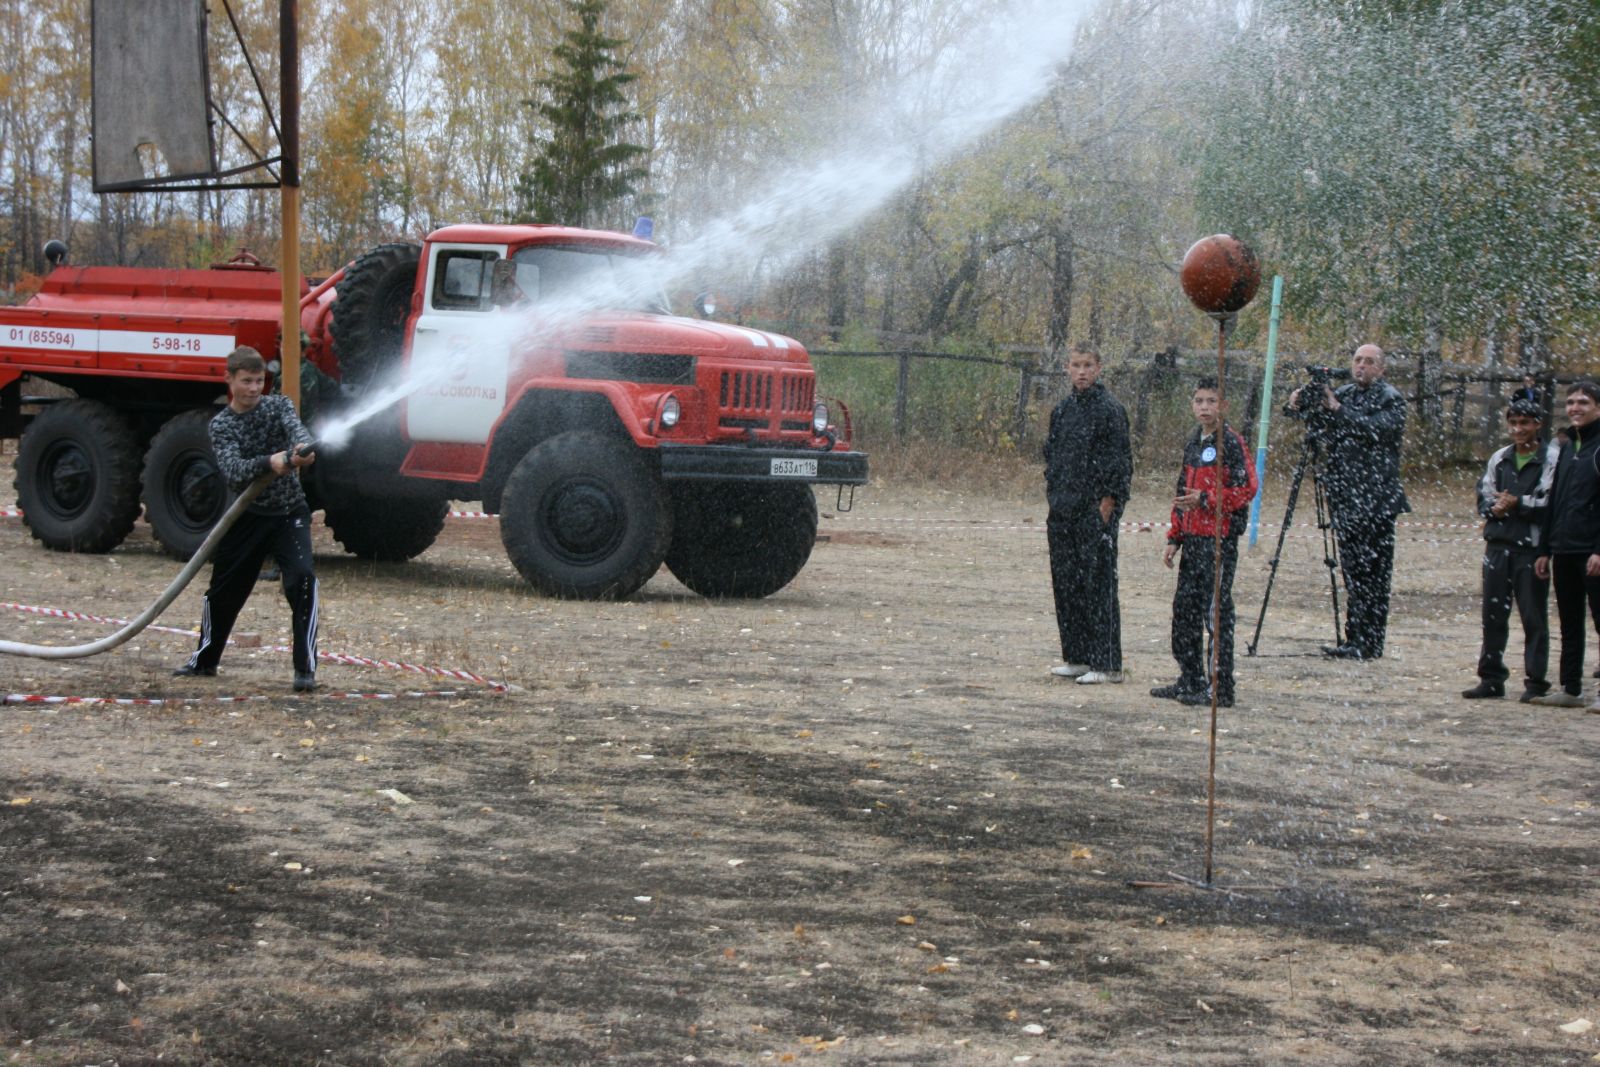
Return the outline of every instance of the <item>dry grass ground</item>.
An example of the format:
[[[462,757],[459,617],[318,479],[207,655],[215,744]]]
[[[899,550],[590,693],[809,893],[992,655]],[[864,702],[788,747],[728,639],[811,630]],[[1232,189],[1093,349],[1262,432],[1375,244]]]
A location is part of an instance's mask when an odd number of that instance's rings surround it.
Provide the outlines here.
[[[1222,714],[1217,784],[1216,880],[1239,891],[1132,890],[1129,881],[1200,875],[1205,814],[1206,714],[1144,695],[1172,675],[1166,632],[1171,584],[1155,533],[1125,533],[1121,571],[1130,684],[1088,688],[1049,678],[1054,642],[1039,501],[1002,479],[999,491],[872,488],[844,515],[824,497],[823,541],[793,586],[760,603],[707,603],[663,573],[625,604],[563,603],[530,595],[504,560],[492,520],[452,520],[439,544],[411,565],[367,566],[320,542],[324,650],[472,670],[515,683],[508,694],[369,668],[326,665],[321,694],[292,699],[285,653],[234,649],[216,681],[171,679],[190,640],[157,632],[93,661],[0,660],[0,692],[162,698],[158,706],[19,705],[0,708],[0,1062],[23,1064],[1098,1064],[1578,1064],[1596,1059],[1600,1035],[1560,1027],[1600,1016],[1596,976],[1600,715],[1462,700],[1478,646],[1474,531],[1407,527],[1400,545],[1389,656],[1360,666],[1315,655],[1332,628],[1319,547],[1299,529],[1290,540],[1258,659],[1240,658],[1240,706]],[[175,573],[143,531],[110,556],[75,558],[39,550],[17,519],[0,519],[4,600],[128,617]],[[103,635],[102,625],[0,613],[6,638],[64,644]],[[1422,492],[1417,522],[1470,523],[1466,487]],[[240,624],[273,645],[286,637],[282,598],[263,588]],[[1241,647],[1254,623],[1270,542],[1240,564]],[[459,695],[386,701],[337,699],[330,691],[421,688]],[[191,588],[161,621],[192,626],[199,592]],[[1130,518],[1164,519],[1155,485],[1131,505]]]

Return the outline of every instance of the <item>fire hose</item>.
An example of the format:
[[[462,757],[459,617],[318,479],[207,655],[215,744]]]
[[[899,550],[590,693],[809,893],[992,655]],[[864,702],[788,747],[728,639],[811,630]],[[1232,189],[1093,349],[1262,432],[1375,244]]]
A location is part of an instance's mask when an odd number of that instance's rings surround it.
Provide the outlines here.
[[[94,642],[75,646],[50,646],[0,640],[0,653],[44,659],[66,659],[87,658],[116,648],[134,637],[152,623],[183,591],[209,559],[226,533],[254,500],[279,474],[269,471],[259,476],[245,488],[224,513],[192,557],[157,600],[142,613],[115,633]],[[310,450],[315,446],[303,445],[299,449],[302,453]]]

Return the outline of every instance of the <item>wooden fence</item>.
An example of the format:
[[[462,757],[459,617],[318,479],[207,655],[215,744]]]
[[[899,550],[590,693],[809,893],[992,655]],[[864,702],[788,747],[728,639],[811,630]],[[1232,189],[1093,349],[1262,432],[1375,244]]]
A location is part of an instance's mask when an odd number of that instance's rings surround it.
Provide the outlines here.
[[[1466,458],[1483,452],[1503,437],[1503,412],[1510,393],[1524,383],[1521,372],[1447,365],[1428,355],[1400,353],[1390,357],[1386,379],[1408,397],[1413,427],[1427,427],[1440,456]],[[917,365],[940,361],[987,365],[1012,373],[1010,435],[1017,445],[1042,433],[1037,414],[1069,389],[1066,370],[1047,366],[1043,350],[1019,348],[997,351],[994,355],[956,354],[919,350],[835,350],[812,348],[813,357],[895,361],[891,432],[897,442],[906,440],[911,431],[913,383]],[[1186,411],[1189,389],[1197,378],[1215,373],[1215,351],[1168,349],[1105,361],[1102,379],[1127,405],[1136,446],[1145,439],[1158,412]],[[1261,351],[1238,350],[1228,352],[1226,389],[1236,426],[1253,428],[1260,409],[1264,361]],[[1305,368],[1319,364],[1347,366],[1345,356],[1280,355],[1275,373],[1272,402],[1281,407],[1291,391],[1309,380]],[[1559,414],[1562,389],[1582,376],[1544,374],[1535,383],[1548,418]]]

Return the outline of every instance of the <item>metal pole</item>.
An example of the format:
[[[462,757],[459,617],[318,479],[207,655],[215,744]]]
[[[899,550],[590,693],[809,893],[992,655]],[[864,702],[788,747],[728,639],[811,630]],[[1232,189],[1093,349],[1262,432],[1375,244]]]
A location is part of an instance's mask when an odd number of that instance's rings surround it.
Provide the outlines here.
[[[1278,329],[1281,315],[1281,301],[1283,285],[1281,276],[1274,276],[1264,375],[1261,392],[1261,402],[1257,429],[1256,468],[1258,491],[1252,502],[1249,525],[1249,545],[1253,548],[1257,543],[1261,504],[1265,486],[1265,473],[1272,402],[1272,390],[1275,368]]]
[[[300,81],[297,28],[298,0],[280,0],[280,56],[282,131],[281,227],[282,335],[280,347],[281,390],[298,408],[300,399],[300,295],[301,281],[299,257],[299,135]]]
[[[1227,427],[1221,412],[1225,412],[1226,390],[1226,368],[1225,345],[1231,315],[1218,315],[1219,336],[1217,362],[1219,423],[1213,445],[1215,449],[1213,486],[1214,524],[1213,569],[1213,592],[1210,617],[1211,635],[1208,669],[1210,693],[1210,728],[1208,764],[1207,816],[1205,842],[1204,884],[1209,887],[1213,881],[1213,852],[1218,705],[1218,690],[1220,650],[1220,598],[1222,583],[1223,493],[1226,483],[1225,438]]]

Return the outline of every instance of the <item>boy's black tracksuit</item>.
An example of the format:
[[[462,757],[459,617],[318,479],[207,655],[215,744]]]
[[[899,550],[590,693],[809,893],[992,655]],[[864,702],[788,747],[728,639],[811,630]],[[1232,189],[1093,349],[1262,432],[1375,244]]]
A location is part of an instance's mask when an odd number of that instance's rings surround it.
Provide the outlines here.
[[[1524,632],[1525,689],[1534,696],[1546,692],[1549,640],[1547,617],[1549,583],[1535,574],[1535,560],[1546,553],[1546,527],[1562,449],[1554,443],[1537,443],[1533,456],[1519,469],[1513,444],[1494,452],[1478,485],[1478,513],[1484,517],[1483,599],[1482,610],[1483,639],[1477,674],[1485,682],[1502,688],[1510,675],[1504,661],[1512,603],[1516,604]],[[1513,493],[1518,499],[1514,508],[1502,517],[1491,516],[1491,510],[1501,492]]]
[[[1105,672],[1122,671],[1117,574],[1117,526],[1128,495],[1133,469],[1127,416],[1120,403],[1098,382],[1084,391],[1072,391],[1054,407],[1044,448],[1048,505],[1047,533],[1053,592],[1063,661]],[[1100,516],[1100,501],[1107,496],[1116,502],[1108,521]]]
[[[1551,557],[1550,572],[1555,593],[1562,641],[1558,679],[1566,693],[1577,696],[1582,694],[1584,653],[1587,637],[1584,615],[1586,603],[1596,628],[1600,631],[1600,578],[1586,575],[1587,558],[1600,552],[1600,457],[1600,422],[1584,427],[1570,428],[1571,441],[1561,446],[1547,518],[1547,547],[1543,553]]]
[[[200,639],[187,667],[197,673],[214,673],[237,617],[255,585],[264,559],[273,554],[281,568],[283,593],[291,608],[295,675],[309,677],[315,673],[318,601],[312,554],[309,506],[297,476],[292,473],[274,479],[224,535],[213,558],[211,579],[203,601]],[[251,410],[241,414],[225,406],[208,426],[217,464],[231,492],[238,493],[271,468],[270,456],[313,441],[288,399],[280,395],[267,395]]]

